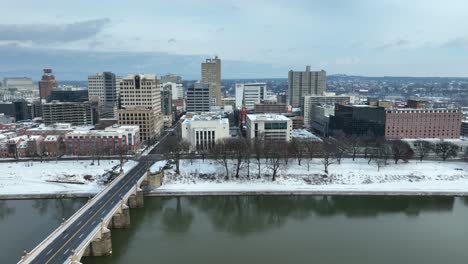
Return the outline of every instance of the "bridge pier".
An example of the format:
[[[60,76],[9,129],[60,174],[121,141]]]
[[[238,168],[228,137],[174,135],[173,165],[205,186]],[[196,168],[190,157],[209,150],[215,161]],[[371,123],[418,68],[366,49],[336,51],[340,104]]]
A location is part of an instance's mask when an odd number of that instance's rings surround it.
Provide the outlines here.
[[[117,228],[115,229],[128,228],[130,225],[130,211],[128,206],[123,202],[122,203],[120,209],[113,215],[111,220],[109,223],[108,228]]]
[[[161,186],[163,182],[164,175],[164,171],[162,169],[160,172],[152,173],[148,170],[148,171],[145,177],[146,177],[145,182],[146,182],[148,187],[151,188],[156,188]]]
[[[131,208],[142,208],[144,205],[144,199],[143,192],[137,185],[136,188],[136,192],[129,197],[128,202],[128,206]]]
[[[112,250],[111,231],[107,228],[103,226],[98,234],[90,243],[86,248],[83,254],[83,256],[108,256],[112,254]]]

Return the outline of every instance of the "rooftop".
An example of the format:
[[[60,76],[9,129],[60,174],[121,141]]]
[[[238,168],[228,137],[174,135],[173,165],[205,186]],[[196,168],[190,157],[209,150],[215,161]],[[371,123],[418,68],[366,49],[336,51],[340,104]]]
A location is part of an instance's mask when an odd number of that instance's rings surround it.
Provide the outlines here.
[[[304,129],[296,129],[292,130],[292,136],[293,138],[310,139],[314,141],[322,141],[319,137],[308,131]]]
[[[257,120],[270,121],[285,121],[289,120],[289,118],[283,115],[273,114],[249,114],[247,115],[248,119],[249,119],[253,121]]]

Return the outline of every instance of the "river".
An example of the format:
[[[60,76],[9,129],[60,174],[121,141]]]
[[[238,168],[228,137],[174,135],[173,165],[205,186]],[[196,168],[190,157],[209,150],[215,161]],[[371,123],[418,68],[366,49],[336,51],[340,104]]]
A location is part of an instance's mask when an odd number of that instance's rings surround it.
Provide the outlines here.
[[[432,264],[449,263],[468,263],[468,198],[436,197],[299,196],[209,196],[205,197],[160,198],[147,196],[144,209],[131,209],[131,228],[122,230],[112,230],[113,255],[109,257],[90,257],[81,259],[84,264],[129,263],[156,263],[160,264],[177,263],[191,263],[195,264],[218,263],[232,264],[245,263],[318,263],[322,264],[341,263],[371,264],[418,263]],[[84,203],[84,199],[70,200],[55,200],[0,201],[0,263],[15,263],[24,248],[32,248],[60,223],[61,219],[69,216]]]

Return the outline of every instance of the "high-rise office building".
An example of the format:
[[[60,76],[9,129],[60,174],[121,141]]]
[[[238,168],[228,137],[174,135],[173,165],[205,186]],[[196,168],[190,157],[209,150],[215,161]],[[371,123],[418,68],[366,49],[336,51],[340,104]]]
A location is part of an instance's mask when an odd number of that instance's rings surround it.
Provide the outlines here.
[[[114,118],[116,115],[119,93],[119,80],[114,73],[110,72],[103,72],[101,73],[97,73],[94,75],[88,76],[88,86],[89,100],[99,102],[100,117],[105,118]]]
[[[165,89],[161,90],[161,109],[163,117],[165,127],[171,127],[173,119],[172,100],[172,91],[169,89]]]
[[[201,83],[208,84],[210,85],[210,104],[216,106],[222,106],[221,97],[221,60],[216,56],[212,59],[207,59],[201,66]]]
[[[63,102],[54,101],[42,104],[42,114],[43,120],[46,125],[51,125],[57,123],[69,123],[73,125],[92,125],[96,123],[98,119],[96,108],[97,108],[97,103],[88,101],[84,102]]]
[[[323,95],[326,89],[326,73],[324,70],[318,71],[310,71],[310,66],[307,66],[305,71],[289,71],[288,78],[288,88],[289,104],[295,107],[300,107],[301,101],[301,97],[309,95]]]
[[[52,69],[43,69],[43,72],[42,79],[38,82],[40,99],[44,99],[47,100],[50,95],[52,90],[57,88],[58,84],[56,80],[54,75],[52,73]]]
[[[138,125],[140,128],[141,139],[148,142],[156,138],[160,135],[163,125],[163,119],[161,111],[161,97],[159,81],[157,79],[155,75],[146,75],[139,74],[135,75],[129,75],[121,80],[120,85],[120,101],[121,109],[118,110],[118,114],[119,124],[124,125]]]
[[[186,112],[210,112],[210,85],[201,83],[194,83],[187,89],[186,108]]]
[[[249,83],[245,84],[236,84],[235,92],[236,94],[236,108],[240,109],[244,106],[249,110],[253,110],[256,103],[259,103],[267,98],[267,94],[266,83]]]

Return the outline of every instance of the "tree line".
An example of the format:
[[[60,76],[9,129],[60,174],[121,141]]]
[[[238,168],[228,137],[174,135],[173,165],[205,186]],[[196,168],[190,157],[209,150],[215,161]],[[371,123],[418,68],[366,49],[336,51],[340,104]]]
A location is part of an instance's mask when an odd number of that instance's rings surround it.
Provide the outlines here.
[[[451,142],[442,140],[436,143],[422,140],[414,141],[414,149],[406,141],[398,140],[388,140],[370,135],[359,136],[355,135],[347,135],[340,133],[335,133],[334,137],[317,140],[313,140],[306,138],[293,138],[290,142],[282,141],[264,141],[260,137],[251,141],[243,138],[228,138],[219,140],[212,146],[194,151],[190,151],[190,144],[184,140],[173,139],[171,152],[167,153],[167,158],[174,160],[177,174],[180,174],[180,159],[210,158],[214,160],[224,168],[224,178],[228,179],[232,177],[239,178],[241,168],[246,168],[246,178],[255,177],[260,178],[262,169],[267,169],[273,182],[281,171],[286,168],[290,162],[295,162],[300,166],[307,166],[308,172],[313,159],[319,160],[323,167],[324,177],[328,176],[330,164],[340,164],[343,158],[348,157],[354,161],[357,157],[365,158],[369,164],[376,163],[378,171],[392,160],[394,164],[416,158],[422,161],[433,153],[443,161],[457,156],[459,147]],[[251,166],[256,167],[257,175],[251,175]],[[468,161],[468,151],[464,159]],[[232,163],[234,170],[230,169]]]

